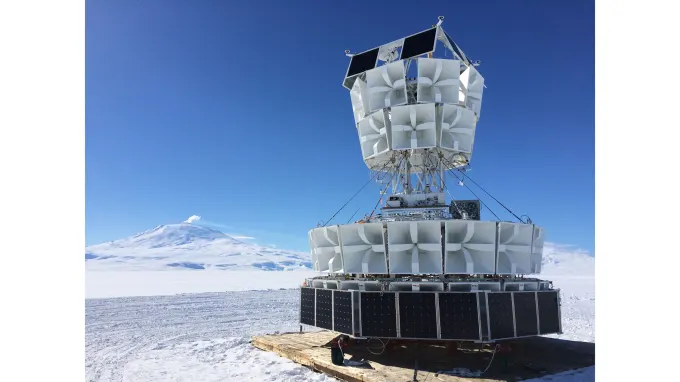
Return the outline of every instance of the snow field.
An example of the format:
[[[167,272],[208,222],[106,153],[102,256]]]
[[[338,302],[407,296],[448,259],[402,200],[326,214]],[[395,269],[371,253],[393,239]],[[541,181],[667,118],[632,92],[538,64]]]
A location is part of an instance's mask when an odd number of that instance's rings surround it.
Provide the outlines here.
[[[298,330],[299,290],[277,290],[265,291],[234,291],[210,293],[92,299],[86,300],[86,381],[201,381],[330,381],[334,379],[312,371],[275,354],[254,349],[248,342],[251,335]],[[560,338],[594,342],[594,278],[541,275],[546,279],[553,280],[555,287],[562,289],[563,334]],[[256,272],[260,277],[233,274],[242,272],[216,272],[234,280],[241,278],[242,285],[231,284],[232,288],[260,288],[266,278],[279,277],[297,288],[307,272]],[[594,381],[594,367],[540,379],[557,382]],[[153,286],[135,293],[147,294],[159,290],[179,292],[181,283],[171,283],[170,287]],[[177,275],[180,280],[188,274],[201,274],[205,277],[205,271],[195,272],[157,272]],[[125,287],[117,291],[108,291],[109,295],[124,295]],[[219,284],[220,279],[207,276],[221,288],[229,284]],[[100,280],[102,285],[117,285],[113,281],[106,283]],[[144,275],[155,272],[140,272],[140,280]],[[116,282],[124,282],[122,275]]]

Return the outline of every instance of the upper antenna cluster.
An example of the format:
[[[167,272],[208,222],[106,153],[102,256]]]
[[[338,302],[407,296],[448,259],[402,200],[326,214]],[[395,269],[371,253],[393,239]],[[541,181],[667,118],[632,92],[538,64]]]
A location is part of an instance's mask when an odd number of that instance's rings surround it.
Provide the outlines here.
[[[444,17],[440,15],[438,23],[429,29],[357,54],[345,52],[351,58],[343,84],[350,92],[351,100],[363,158],[369,169],[394,173],[401,171],[402,158],[406,158],[410,173],[431,172],[434,168],[447,169],[465,166],[469,163],[472,152],[476,125],[480,115],[484,79],[475,67],[479,65],[479,61],[472,63],[441,26]]]

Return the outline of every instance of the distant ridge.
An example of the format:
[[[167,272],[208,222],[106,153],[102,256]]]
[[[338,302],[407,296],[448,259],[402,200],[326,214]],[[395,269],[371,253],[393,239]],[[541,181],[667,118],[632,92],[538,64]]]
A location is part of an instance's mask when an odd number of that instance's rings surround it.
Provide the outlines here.
[[[308,270],[312,268],[311,257],[305,253],[284,250],[243,242],[217,230],[189,223],[161,225],[126,238],[91,246],[85,248],[86,269],[91,270],[171,270],[175,269],[200,270],[205,269],[228,270]]]
[[[307,253],[284,250],[244,242],[217,230],[189,223],[178,223],[158,226],[129,237],[106,243],[86,247],[85,251],[86,269],[91,270],[229,270],[256,270],[273,271],[312,270],[311,256]],[[590,276],[594,275],[594,257],[587,252],[570,246],[546,243],[544,247],[542,275],[579,275]]]

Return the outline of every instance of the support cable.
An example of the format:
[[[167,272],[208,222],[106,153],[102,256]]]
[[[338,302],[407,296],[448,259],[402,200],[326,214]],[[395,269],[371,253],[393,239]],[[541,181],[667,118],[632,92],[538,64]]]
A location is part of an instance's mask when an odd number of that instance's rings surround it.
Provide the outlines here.
[[[380,190],[380,196],[370,215],[369,214],[369,219],[372,218],[374,213],[377,208],[377,207],[382,199],[383,195],[384,195],[394,179],[394,177],[393,176],[387,184],[386,184],[384,188]],[[403,162],[405,158],[401,158],[397,167],[397,168],[401,168],[400,167]]]
[[[384,194],[383,192],[386,192],[387,189],[391,183],[391,181],[386,184],[385,188],[381,189],[380,196],[377,203],[376,204],[371,212],[371,213],[369,216],[369,220],[372,218],[375,211],[380,202],[381,201]]]
[[[353,219],[356,214],[361,208],[360,206],[351,216],[346,223],[347,224],[349,224],[352,219]]]
[[[507,207],[501,202],[488,192],[480,185],[476,182],[468,175],[467,174],[467,178],[488,195],[500,205],[504,208],[509,212],[522,223],[525,223],[522,219]],[[457,170],[463,174],[462,170],[461,170],[457,168]]]
[[[495,216],[497,220],[501,220],[493,211],[490,207],[487,206],[481,198],[464,183],[462,184],[479,200],[482,205],[486,208]],[[446,170],[448,171],[455,177],[460,181],[462,182],[460,178],[449,168]],[[451,167],[455,167],[444,158],[442,158],[447,164],[447,165]]]
[[[386,162],[381,169],[377,172],[351,197],[340,209],[335,212],[331,218],[326,221],[322,226],[323,227],[327,226],[327,225],[340,211],[346,207],[349,202],[355,198],[366,186],[370,183],[388,166],[390,162]]]
[[[441,173],[440,175],[438,171],[437,174],[445,189],[452,201],[455,208],[461,217],[463,217],[463,215],[462,211],[459,207],[448,188],[446,185],[445,179],[442,178]]]

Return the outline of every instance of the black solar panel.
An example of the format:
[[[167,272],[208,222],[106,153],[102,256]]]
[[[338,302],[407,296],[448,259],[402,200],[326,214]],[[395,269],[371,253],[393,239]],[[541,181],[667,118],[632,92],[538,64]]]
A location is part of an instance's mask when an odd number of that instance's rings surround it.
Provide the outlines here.
[[[538,328],[536,308],[536,292],[513,292],[514,299],[515,319],[517,335],[518,337],[534,335],[538,335]]]
[[[361,336],[366,337],[396,337],[396,319],[395,296],[395,292],[386,292],[382,293],[376,292],[361,292],[360,300],[361,318]]]
[[[316,296],[316,327],[332,330],[332,290],[326,289],[317,289]]]
[[[458,55],[463,61],[463,55],[456,43],[453,40],[446,32],[445,35],[447,39],[452,47],[452,49],[456,55]],[[467,58],[465,59],[468,64],[470,63],[469,60],[468,61]]]
[[[478,308],[477,293],[473,292],[468,293],[464,292],[459,293],[455,292],[439,292],[439,302],[441,337],[443,339],[474,340],[480,339],[479,326],[479,313]]]
[[[515,337],[513,324],[512,305],[511,293],[507,292],[499,292],[495,293],[488,293],[488,303],[489,311],[488,311],[490,327],[490,339],[499,339]]]
[[[354,77],[349,77],[344,80],[343,85],[343,86],[349,90],[351,90],[354,85],[355,81],[357,80],[358,76],[352,76]]]
[[[560,330],[558,303],[558,291],[542,291],[537,292],[539,311],[539,318],[540,334],[545,334],[558,333]]]
[[[428,338],[437,339],[437,322],[436,317],[435,292],[401,292],[399,295],[399,307],[400,337],[411,338]]]
[[[436,34],[437,28],[433,28],[409,37],[405,38],[402,52],[401,59],[406,59],[428,53],[433,51],[436,43]]]
[[[379,47],[353,56],[352,55],[350,62],[349,68],[346,77],[350,77],[361,73],[374,68],[376,64],[379,51]]]
[[[333,306],[334,312],[334,326],[333,330],[337,332],[353,335],[354,334],[353,327],[352,313],[353,309],[352,298],[352,292],[335,290],[333,293],[333,298],[334,302]]]
[[[314,326],[315,324],[315,289],[311,288],[303,287],[301,290],[300,318],[300,323],[302,324]]]

